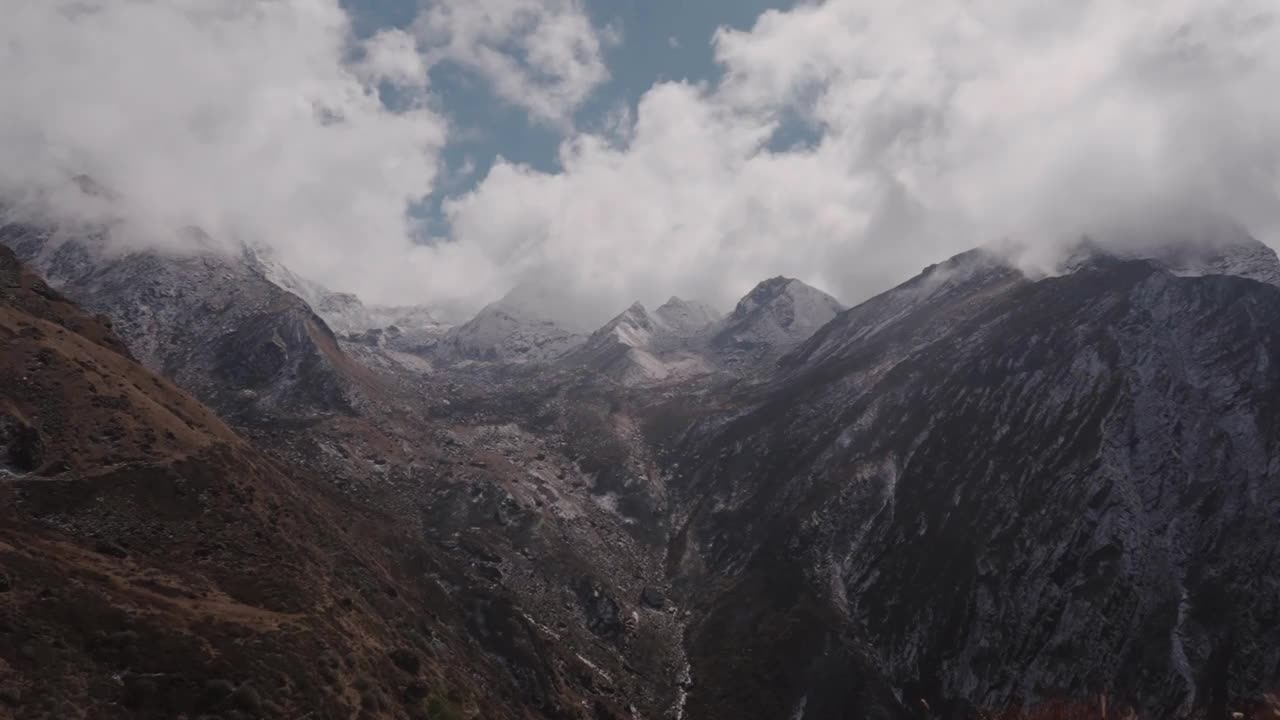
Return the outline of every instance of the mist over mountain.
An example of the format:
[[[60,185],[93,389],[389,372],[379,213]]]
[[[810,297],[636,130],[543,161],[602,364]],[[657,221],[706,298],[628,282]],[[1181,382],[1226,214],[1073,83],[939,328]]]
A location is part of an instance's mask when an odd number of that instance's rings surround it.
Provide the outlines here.
[[[689,74],[614,88],[608,66],[647,30],[611,22],[613,10],[582,2],[430,1],[407,26],[378,26],[334,1],[235,4],[213,14],[192,0],[168,4],[58,0],[16,8],[3,29],[5,111],[0,117],[0,144],[9,160],[0,174],[0,198],[65,223],[112,220],[111,242],[174,250],[191,249],[183,228],[197,226],[222,247],[264,243],[301,276],[377,305],[431,305],[458,322],[522,284],[557,288],[591,310],[583,324],[593,328],[636,299],[654,308],[671,296],[698,298],[725,312],[761,278],[783,274],[855,303],[900,282],[934,260],[1001,238],[1032,248],[1036,263],[1049,263],[1079,236],[1161,238],[1201,216],[1241,222],[1264,243],[1278,243],[1275,189],[1280,108],[1269,89],[1280,67],[1275,10],[1268,2],[1166,2],[1156,9],[1026,3],[978,8],[951,2],[907,12],[871,0],[840,0],[781,7],[696,40],[709,59]],[[85,174],[113,192],[88,203],[70,180]],[[528,131],[482,123],[527,112]],[[535,138],[547,160],[530,161],[526,138]]]

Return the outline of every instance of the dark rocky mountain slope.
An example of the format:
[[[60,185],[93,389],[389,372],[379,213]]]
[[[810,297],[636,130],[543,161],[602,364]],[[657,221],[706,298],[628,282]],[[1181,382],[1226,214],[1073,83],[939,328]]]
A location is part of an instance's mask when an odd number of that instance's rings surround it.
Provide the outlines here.
[[[378,573],[359,561],[324,517],[333,513],[322,498],[309,497],[198,402],[137,364],[106,324],[85,314],[18,265],[10,251],[0,246],[0,432],[5,452],[0,475],[0,690],[3,713],[19,718],[136,717],[169,718],[201,710],[272,716],[298,716],[311,709],[319,717],[346,717],[351,681],[365,684],[372,702],[397,689],[369,679],[394,670],[380,644],[398,642],[389,627],[369,623],[369,601],[360,597],[359,586],[321,581],[347,571],[361,574],[372,589],[378,587]]]
[[[652,313],[636,304],[589,337],[568,332],[511,298],[446,332],[425,308],[407,309],[419,333],[400,332],[355,297],[325,294],[254,256],[110,254],[29,227],[7,226],[2,235],[94,318],[3,256],[0,521],[0,710],[20,717],[425,718],[689,719],[964,718],[1061,702],[1099,718],[1104,695],[1112,716],[1134,707],[1142,718],[1271,716],[1266,693],[1280,687],[1280,356],[1280,260],[1251,239],[1163,253],[1111,253],[1086,242],[1055,277],[1027,276],[991,249],[966,252],[848,311],[816,289],[782,277],[760,283],[728,317],[675,299]],[[343,326],[336,336],[308,302]]]
[[[561,593],[576,599],[562,615],[583,627],[583,645],[570,642],[574,628],[547,629],[518,604],[524,597],[498,581],[509,558],[490,549],[490,531],[528,538],[532,513],[495,490],[504,475],[476,458],[470,467],[484,477],[436,485],[430,477],[455,454],[437,436],[427,466],[415,470],[411,492],[388,462],[406,461],[377,426],[336,414],[302,432],[287,425],[257,431],[252,445],[189,395],[139,364],[103,319],[90,317],[18,264],[13,254],[0,245],[0,718],[71,718],[623,718],[633,682],[612,648],[635,647],[637,673],[663,661],[651,623],[635,631],[604,566],[568,569],[579,583],[546,588],[559,608]],[[350,495],[350,473],[359,467],[362,495]],[[425,503],[439,489],[446,495],[432,511]],[[314,454],[298,458],[300,441]],[[426,535],[424,516],[438,521]]]
[[[688,638],[696,686],[688,713],[699,718],[873,716],[883,704],[872,692],[881,677],[912,707],[962,718],[977,710],[1109,694],[1114,707],[1134,706],[1146,717],[1184,717],[1199,711],[1215,717],[1261,705],[1264,692],[1280,686],[1280,383],[1280,288],[1236,276],[1177,276],[1160,263],[1095,255],[1064,276],[1030,280],[985,251],[958,257],[837,317],[783,362],[783,375],[684,437],[674,493],[691,508],[673,541],[669,567],[699,608]]]
[[[172,379],[224,414],[248,417],[304,419],[331,412],[349,412],[368,389],[364,369],[346,361],[332,332],[303,299],[268,280],[253,257],[217,252],[177,255],[152,252],[108,253],[91,233],[67,236],[38,227],[11,224],[0,227],[0,241],[11,246],[19,258],[47,277],[85,309],[111,318],[114,328],[144,365]]]

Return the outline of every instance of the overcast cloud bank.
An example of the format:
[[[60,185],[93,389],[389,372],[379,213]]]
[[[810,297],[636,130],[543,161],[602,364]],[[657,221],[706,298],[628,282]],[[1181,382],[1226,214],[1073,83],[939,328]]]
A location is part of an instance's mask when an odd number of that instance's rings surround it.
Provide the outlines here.
[[[1192,216],[1233,218],[1274,246],[1280,238],[1280,97],[1280,24],[1273,2],[1168,0],[1157,4],[935,1],[912,4],[835,0],[764,14],[749,31],[721,31],[711,40],[724,75],[717,84],[658,83],[604,132],[576,130],[573,114],[608,77],[602,50],[625,37],[592,24],[577,0],[451,0],[426,4],[415,24],[357,41],[335,0],[202,1],[51,0],[8,7],[0,35],[0,150],[0,195],[25,207],[40,206],[65,218],[104,210],[67,192],[69,177],[87,173],[120,198],[108,211],[128,220],[116,237],[171,248],[195,224],[223,243],[264,242],[300,274],[378,302],[426,302],[461,312],[473,310],[518,284],[551,286],[572,294],[603,319],[637,299],[655,305],[674,293],[727,306],[763,277],[790,274],[853,303],[952,253],[993,240],[1015,240],[1040,264],[1083,232],[1104,238],[1176,236]],[[562,133],[561,172],[548,173],[501,161],[471,191],[443,199],[446,236],[428,238],[406,210],[436,192],[440,153],[451,137],[447,106],[430,85],[431,69],[448,64],[473,74],[503,100]]]

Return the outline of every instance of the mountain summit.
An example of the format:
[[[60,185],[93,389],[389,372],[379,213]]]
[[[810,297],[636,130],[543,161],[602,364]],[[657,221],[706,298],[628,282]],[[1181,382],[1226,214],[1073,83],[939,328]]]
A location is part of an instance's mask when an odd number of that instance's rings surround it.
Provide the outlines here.
[[[546,362],[562,356],[583,342],[582,336],[569,332],[553,321],[535,312],[525,305],[508,297],[504,298],[485,307],[471,320],[447,331],[436,348],[437,356],[446,361]]]
[[[739,302],[732,312],[711,330],[709,344],[715,354],[727,365],[737,365],[766,362],[776,359],[809,337],[845,309],[835,298],[798,280],[779,276],[761,282]]]
[[[593,333],[582,347],[575,351],[568,359],[572,363],[628,385],[689,378],[711,372],[712,367],[705,357],[690,347],[689,339],[706,324],[701,319],[713,316],[714,311],[700,305],[673,298],[653,314],[638,301]]]

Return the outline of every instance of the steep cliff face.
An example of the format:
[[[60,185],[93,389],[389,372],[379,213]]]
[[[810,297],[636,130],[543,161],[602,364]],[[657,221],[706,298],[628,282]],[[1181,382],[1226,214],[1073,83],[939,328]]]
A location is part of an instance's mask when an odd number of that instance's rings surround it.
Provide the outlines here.
[[[952,260],[840,316],[784,361],[785,375],[727,419],[708,423],[679,451],[681,494],[693,507],[673,545],[670,567],[692,594],[713,590],[690,637],[694,677],[704,680],[690,697],[691,715],[729,718],[767,702],[779,711],[754,717],[821,717],[812,701],[842,690],[819,682],[817,668],[840,663],[841,677],[884,678],[909,706],[923,698],[936,712],[971,705],[990,707],[1106,692],[1154,717],[1182,716],[1199,707],[1223,713],[1280,684],[1280,558],[1273,543],[1280,517],[1280,290],[1262,282],[1227,276],[1181,277],[1159,262],[1096,256],[1064,275],[1034,281],[978,251]],[[766,690],[742,679],[763,671],[777,680]]]

